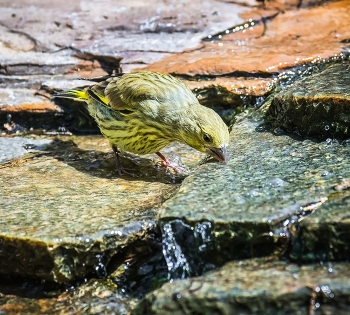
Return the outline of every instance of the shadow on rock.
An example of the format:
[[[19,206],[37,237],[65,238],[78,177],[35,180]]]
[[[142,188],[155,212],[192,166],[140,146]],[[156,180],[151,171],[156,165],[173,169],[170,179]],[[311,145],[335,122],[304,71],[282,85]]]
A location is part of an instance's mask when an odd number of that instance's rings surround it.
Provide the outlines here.
[[[63,162],[81,172],[94,176],[111,179],[120,177],[115,161],[114,156],[112,152],[104,152],[93,150],[85,150],[78,147],[74,141],[70,140],[66,141],[59,139],[55,139],[51,145],[47,149],[47,154],[52,156],[58,160]],[[126,170],[135,176],[127,175],[129,174],[122,175],[122,178],[132,181],[138,181],[143,180],[149,182],[173,183],[174,184],[182,182],[188,173],[179,174],[175,174],[167,170],[162,166],[160,164],[149,159],[126,153],[121,158],[121,163]]]

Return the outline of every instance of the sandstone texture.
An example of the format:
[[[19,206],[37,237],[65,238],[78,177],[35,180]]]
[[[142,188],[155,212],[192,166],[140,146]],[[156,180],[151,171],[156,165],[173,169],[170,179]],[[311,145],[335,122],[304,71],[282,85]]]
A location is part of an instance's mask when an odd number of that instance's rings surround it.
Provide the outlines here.
[[[262,18],[249,20],[241,25],[224,30],[222,35],[207,37],[203,48],[195,51],[170,56],[148,66],[147,69],[158,71],[162,70],[170,73],[194,76],[195,75],[237,75],[241,74],[267,77],[306,61],[311,61],[318,57],[326,59],[340,53],[345,45],[341,42],[350,37],[350,32],[346,21],[350,5],[348,1],[340,1],[307,9],[303,9],[271,13],[271,19]],[[256,31],[258,27],[262,28],[257,35]]]

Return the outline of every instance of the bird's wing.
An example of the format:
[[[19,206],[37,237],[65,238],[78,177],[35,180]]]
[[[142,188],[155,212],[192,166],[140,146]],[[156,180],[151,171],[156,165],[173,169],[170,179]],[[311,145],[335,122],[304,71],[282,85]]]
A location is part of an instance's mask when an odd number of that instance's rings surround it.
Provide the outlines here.
[[[147,100],[157,106],[161,104],[180,104],[183,106],[187,103],[196,103],[197,100],[189,89],[181,81],[169,76],[153,72],[143,71],[143,72],[123,74],[121,77],[117,76],[112,76],[98,83],[90,89],[94,93],[106,104],[114,111],[121,111],[125,110],[130,112],[139,110],[144,105]]]
[[[137,110],[142,106],[142,102],[148,100],[154,100],[159,101],[160,95],[163,93],[160,93],[159,89],[155,83],[143,73],[130,73],[132,74],[127,74],[119,78],[115,77],[111,77],[104,82],[106,85],[104,90],[104,94],[106,98],[109,102],[110,106],[113,110],[126,110],[133,111]]]
[[[130,114],[134,111],[133,109],[129,109],[129,106],[125,103],[120,100],[117,104],[117,106],[113,103],[110,100],[106,95],[106,89],[113,80],[117,80],[117,78],[113,77],[107,77],[106,80],[102,81],[95,85],[89,87],[87,90],[88,95],[97,102],[102,105],[105,106],[114,111],[124,115]],[[113,95],[118,91],[113,91]],[[114,106],[111,105],[113,104]]]

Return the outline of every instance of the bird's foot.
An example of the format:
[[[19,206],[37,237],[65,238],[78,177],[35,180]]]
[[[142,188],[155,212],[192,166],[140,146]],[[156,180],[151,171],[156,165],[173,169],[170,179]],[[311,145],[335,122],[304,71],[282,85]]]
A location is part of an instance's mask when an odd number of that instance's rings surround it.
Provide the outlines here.
[[[156,153],[161,159],[162,160],[161,165],[165,166],[167,172],[170,169],[172,169],[178,174],[184,173],[186,170],[185,168],[175,163],[170,162],[164,155],[159,152],[156,152]]]
[[[129,173],[130,169],[127,169],[121,166],[119,166],[117,165],[119,176],[127,175],[135,178],[138,177],[139,177],[139,176],[131,172],[130,171]]]
[[[166,167],[166,171],[170,171],[168,170],[170,169],[174,170],[177,174],[181,174],[187,171],[186,170],[184,167],[183,167],[175,163],[170,162],[167,160],[168,161],[163,161],[162,160],[161,165]]]
[[[113,151],[115,158],[116,165],[118,170],[119,176],[126,175],[128,175],[132,177],[139,177],[139,176],[133,173],[129,172],[129,169],[124,168],[121,164],[120,161],[119,155],[120,153],[117,148],[116,146],[112,146]]]

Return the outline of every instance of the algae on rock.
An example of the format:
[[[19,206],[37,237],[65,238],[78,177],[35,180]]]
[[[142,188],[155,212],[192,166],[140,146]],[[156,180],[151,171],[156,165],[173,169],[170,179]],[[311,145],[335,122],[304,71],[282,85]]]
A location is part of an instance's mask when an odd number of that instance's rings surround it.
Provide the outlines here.
[[[343,63],[331,65],[322,72],[300,79],[293,84],[287,87],[275,95],[266,114],[267,120],[271,122],[275,128],[281,127],[291,132],[297,133],[303,136],[312,136],[324,140],[328,138],[350,138],[350,94],[349,90],[350,82],[350,63]]]

